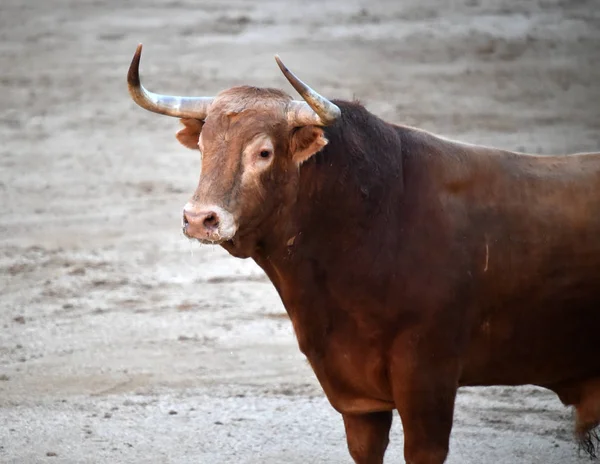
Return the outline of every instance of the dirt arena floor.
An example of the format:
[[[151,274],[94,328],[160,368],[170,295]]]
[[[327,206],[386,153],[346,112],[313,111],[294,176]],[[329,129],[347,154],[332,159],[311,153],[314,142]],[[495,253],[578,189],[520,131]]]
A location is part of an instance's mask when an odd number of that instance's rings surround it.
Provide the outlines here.
[[[0,11],[0,463],[349,463],[341,417],[329,406],[297,346],[291,326],[274,290],[254,263],[229,257],[222,249],[189,243],[180,232],[181,209],[197,183],[199,156],[176,143],[177,120],[147,113],[130,101],[125,84],[126,70],[138,41],[146,45],[141,71],[146,86],[161,93],[212,94],[239,83],[278,87],[293,93],[272,59],[275,52],[306,81],[328,97],[359,98],[372,111],[388,120],[413,125],[460,140],[538,153],[560,153],[600,149],[600,10],[596,1],[534,0],[375,1],[183,0],[1,0]],[[462,389],[458,398],[449,464],[584,463],[572,438],[572,414],[555,396],[539,388]],[[401,422],[396,418],[386,462],[403,462]]]

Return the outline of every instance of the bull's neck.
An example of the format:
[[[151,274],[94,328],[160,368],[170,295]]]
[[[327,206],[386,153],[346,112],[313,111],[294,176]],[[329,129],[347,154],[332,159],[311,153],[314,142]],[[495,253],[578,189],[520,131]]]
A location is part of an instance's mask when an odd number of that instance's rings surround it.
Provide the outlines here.
[[[322,152],[318,153],[300,167],[297,186],[294,197],[285,202],[272,224],[265,231],[261,244],[252,257],[267,273],[276,286],[283,279],[293,279],[300,274],[305,275],[313,270],[325,272],[337,264],[347,261],[348,255],[365,248],[365,242],[374,239],[373,232],[376,224],[390,224],[396,219],[391,217],[398,209],[403,190],[401,138],[398,128],[386,123],[367,112],[364,108],[352,106],[346,108],[342,102],[343,120],[324,131],[329,143]]]
[[[292,321],[301,350],[313,362],[325,353],[325,341],[334,321],[348,316],[343,312],[343,294],[353,282],[365,282],[363,275],[372,271],[367,265],[374,259],[372,242],[380,238],[373,232],[391,226],[396,219],[388,216],[398,210],[398,205],[391,206],[392,199],[398,200],[402,193],[401,161],[399,151],[397,162],[382,166],[372,160],[367,160],[368,152],[352,153],[344,145],[334,145],[330,139],[330,146],[301,167],[294,199],[284,206],[264,234],[252,257],[265,272],[276,288]],[[384,251],[385,242],[376,247],[375,256]],[[377,153],[378,156],[392,157],[393,153]],[[352,292],[361,292],[360,288],[353,288]]]

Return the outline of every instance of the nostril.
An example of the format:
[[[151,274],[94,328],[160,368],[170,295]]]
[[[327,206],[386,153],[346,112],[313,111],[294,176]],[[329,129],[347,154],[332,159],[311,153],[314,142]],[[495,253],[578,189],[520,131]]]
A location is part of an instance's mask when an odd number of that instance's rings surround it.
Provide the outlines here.
[[[201,206],[186,204],[183,210],[182,219],[182,228],[185,235],[190,236],[201,236],[204,238],[218,234],[219,230],[221,226],[220,222],[220,218],[217,207],[202,208]]]
[[[203,223],[204,227],[208,229],[212,229],[217,227],[219,222],[217,214],[213,212],[209,212],[205,217],[203,221]]]

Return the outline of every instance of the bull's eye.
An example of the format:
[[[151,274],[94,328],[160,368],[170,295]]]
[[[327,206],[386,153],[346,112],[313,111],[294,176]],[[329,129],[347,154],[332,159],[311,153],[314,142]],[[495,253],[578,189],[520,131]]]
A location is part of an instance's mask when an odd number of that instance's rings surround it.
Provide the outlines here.
[[[269,150],[262,150],[259,155],[261,158],[265,159],[270,157],[271,153]]]

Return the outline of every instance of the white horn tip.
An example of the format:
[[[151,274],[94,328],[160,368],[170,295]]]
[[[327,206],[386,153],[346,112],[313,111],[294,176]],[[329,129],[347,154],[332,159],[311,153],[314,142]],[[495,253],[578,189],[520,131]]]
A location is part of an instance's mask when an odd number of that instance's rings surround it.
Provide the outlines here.
[[[276,62],[281,70],[284,72],[288,69],[287,68],[283,63],[281,60],[279,55],[275,53],[274,57]]]

